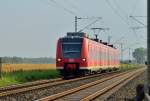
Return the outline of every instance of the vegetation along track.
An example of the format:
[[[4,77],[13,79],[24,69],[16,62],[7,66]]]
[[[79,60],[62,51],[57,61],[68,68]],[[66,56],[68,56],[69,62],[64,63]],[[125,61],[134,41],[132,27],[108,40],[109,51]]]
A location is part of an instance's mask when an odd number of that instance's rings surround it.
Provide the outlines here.
[[[5,87],[0,87],[0,94],[3,92],[7,92],[8,91],[20,89],[29,87],[34,86],[43,85],[41,84],[51,83],[55,82],[62,81],[62,78],[58,78],[56,79],[46,80],[42,80],[31,82],[20,84],[13,85]]]
[[[68,80],[64,80],[60,78],[52,80],[43,80],[29,83],[21,84],[16,85],[7,87],[0,88],[0,98],[9,96],[10,95],[21,93],[22,93],[35,90],[39,89],[43,89],[45,88],[59,85],[72,82],[83,80],[96,77],[103,76],[110,74],[119,73],[117,72],[112,72],[110,73],[105,73],[93,75],[89,75],[85,77],[77,78]]]
[[[46,97],[38,100],[36,101],[51,101],[56,100],[61,101],[59,100],[64,101],[90,101],[96,98],[97,97],[99,97],[104,94],[108,92],[112,89],[113,89],[117,86],[121,85],[123,82],[128,81],[136,77],[142,73],[143,73],[145,69],[143,68],[141,69],[140,69],[133,71],[124,72],[117,74],[116,74],[112,76],[101,79],[94,82],[89,83],[72,89],[62,92]]]

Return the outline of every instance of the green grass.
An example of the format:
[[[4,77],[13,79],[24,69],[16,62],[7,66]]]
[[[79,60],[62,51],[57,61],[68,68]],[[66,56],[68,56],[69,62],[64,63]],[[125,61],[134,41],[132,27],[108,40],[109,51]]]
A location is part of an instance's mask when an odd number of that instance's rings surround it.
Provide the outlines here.
[[[124,70],[135,69],[143,67],[145,65],[135,64],[121,64],[121,69]]]
[[[37,80],[48,79],[52,79],[60,77],[59,72],[56,70],[35,70],[33,71],[17,71],[10,73],[4,73],[2,74],[2,78],[0,80],[0,86],[6,86],[14,84],[23,83]]]
[[[22,82],[17,81],[15,78],[11,77],[2,77],[0,80],[0,87],[11,85],[20,83]]]
[[[37,80],[48,79],[52,79],[60,77],[59,72],[56,70],[36,70],[32,71],[17,71],[10,73],[4,73],[2,74],[2,78],[0,80],[0,87],[5,86],[11,85],[14,84],[23,83]],[[142,67],[142,65],[134,64],[121,64],[121,69],[124,70],[134,69]]]

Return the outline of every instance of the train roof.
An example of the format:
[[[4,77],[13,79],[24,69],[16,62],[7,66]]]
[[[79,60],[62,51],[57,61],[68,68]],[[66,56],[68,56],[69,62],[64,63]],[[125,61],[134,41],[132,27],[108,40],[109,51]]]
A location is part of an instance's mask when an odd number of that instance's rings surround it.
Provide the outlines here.
[[[86,33],[82,32],[68,32],[67,35],[67,37],[86,37]]]
[[[90,40],[95,41],[95,42],[103,44],[112,48],[116,49],[118,49],[111,44],[106,43],[108,42],[102,42],[102,40],[100,40],[97,38],[91,38],[87,37],[87,34],[83,32],[67,32],[67,36],[65,37],[63,37],[63,39],[67,39],[74,38],[74,39],[79,38],[86,38]]]

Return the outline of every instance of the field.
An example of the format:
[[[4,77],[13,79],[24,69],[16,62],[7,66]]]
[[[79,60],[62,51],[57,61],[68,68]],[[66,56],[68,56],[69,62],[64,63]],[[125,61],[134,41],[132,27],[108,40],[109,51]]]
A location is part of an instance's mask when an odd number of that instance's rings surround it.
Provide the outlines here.
[[[28,82],[33,81],[47,79],[52,79],[60,77],[59,72],[57,70],[53,69],[51,70],[39,70],[23,71],[18,71],[6,73],[2,73],[2,76],[0,80],[0,86],[5,86],[15,84]]]
[[[120,65],[122,70],[126,70],[138,68],[143,67],[145,67],[145,65],[141,64],[122,64]]]
[[[37,80],[46,79],[51,79],[60,77],[59,73],[56,69],[56,68],[55,64],[3,64],[2,67],[2,78],[0,80],[0,86],[6,86],[14,84],[23,83]],[[141,67],[140,65],[132,64],[121,64],[121,68],[124,70],[132,69],[134,68]]]
[[[23,83],[37,80],[46,79],[51,79],[60,77],[59,73],[56,69],[56,68],[55,64],[2,64],[2,76],[0,80],[0,86],[6,86],[14,84]]]
[[[9,73],[7,72],[21,71],[25,71],[38,70],[45,70],[56,69],[56,68],[55,64],[2,64],[2,72]]]

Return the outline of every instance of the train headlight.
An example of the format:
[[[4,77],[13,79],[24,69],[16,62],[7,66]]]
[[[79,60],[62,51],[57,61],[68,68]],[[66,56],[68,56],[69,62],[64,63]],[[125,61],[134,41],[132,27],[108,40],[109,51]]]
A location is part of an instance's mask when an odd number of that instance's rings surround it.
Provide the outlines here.
[[[62,60],[59,58],[56,60],[59,62]]]
[[[82,61],[86,61],[85,57],[84,59],[83,57]]]

